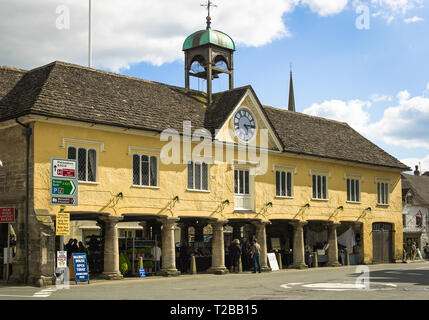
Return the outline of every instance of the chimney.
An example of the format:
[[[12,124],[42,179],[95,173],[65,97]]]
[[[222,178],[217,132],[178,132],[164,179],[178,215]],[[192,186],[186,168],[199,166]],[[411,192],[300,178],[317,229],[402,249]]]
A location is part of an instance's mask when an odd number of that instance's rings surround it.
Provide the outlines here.
[[[420,171],[418,169],[418,165],[416,165],[415,168],[414,175],[416,176],[420,176]]]

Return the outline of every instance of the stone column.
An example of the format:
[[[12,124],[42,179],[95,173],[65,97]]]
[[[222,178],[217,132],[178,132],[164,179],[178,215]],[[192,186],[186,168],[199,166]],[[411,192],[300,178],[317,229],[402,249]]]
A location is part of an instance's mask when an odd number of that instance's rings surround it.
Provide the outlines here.
[[[304,237],[303,227],[308,222],[302,221],[295,221],[291,223],[294,228],[293,247],[293,264],[289,268],[301,269],[308,268],[308,267],[305,263],[305,258]]]
[[[104,270],[102,274],[103,278],[110,280],[119,280],[123,279],[123,277],[119,270],[119,252],[118,233],[116,225],[123,217],[111,216],[101,218],[104,222]]]
[[[175,242],[174,232],[176,224],[176,222],[180,219],[176,218],[163,218],[159,220],[162,224],[162,246],[161,250],[162,258],[162,264],[160,274],[164,276],[177,276],[181,273],[177,270],[176,265]]]
[[[341,265],[338,261],[338,249],[337,236],[337,232],[336,228],[341,224],[339,223],[334,223],[329,225],[328,226],[328,241],[329,245],[328,250],[328,266],[341,266]]]
[[[261,271],[266,272],[271,271],[271,269],[268,265],[267,252],[266,229],[266,225],[271,224],[271,222],[267,221],[263,221],[259,222],[254,222],[253,224],[255,225],[256,229],[256,235],[257,243],[260,245],[261,249],[260,257],[261,267]]]
[[[212,264],[211,268],[209,268],[208,272],[219,274],[224,274],[229,273],[225,266],[225,261],[224,238],[224,233],[223,228],[227,221],[218,220],[211,223],[213,231],[212,246]]]

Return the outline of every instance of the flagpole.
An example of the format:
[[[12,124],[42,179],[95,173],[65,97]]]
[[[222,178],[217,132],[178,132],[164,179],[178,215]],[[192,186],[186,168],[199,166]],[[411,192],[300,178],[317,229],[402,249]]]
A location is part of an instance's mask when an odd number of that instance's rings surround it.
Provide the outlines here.
[[[91,0],[89,0],[89,30],[88,45],[89,49],[88,56],[88,65],[91,69],[92,65],[92,16]]]

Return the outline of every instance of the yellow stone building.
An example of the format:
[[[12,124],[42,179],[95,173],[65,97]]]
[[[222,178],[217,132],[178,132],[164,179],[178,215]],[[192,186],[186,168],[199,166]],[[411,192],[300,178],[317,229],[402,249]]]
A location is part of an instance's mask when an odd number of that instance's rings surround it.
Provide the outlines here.
[[[162,244],[161,275],[178,275],[176,244],[190,241],[193,247],[198,243],[208,251],[209,263],[207,271],[221,274],[227,272],[228,261],[225,252],[231,240],[256,237],[262,249],[261,258],[262,270],[270,270],[266,253],[278,250],[284,266],[305,268],[309,260],[304,250],[319,253],[319,264],[338,265],[347,255],[349,262],[368,264],[400,260],[402,256],[402,220],[401,173],[409,168],[360,135],[345,123],[315,117],[296,112],[292,84],[288,111],[262,105],[251,86],[234,88],[233,77],[234,42],[225,34],[210,28],[208,23],[208,28],[193,34],[184,42],[186,86],[181,88],[60,62],[56,62],[28,71],[0,66],[0,161],[0,206],[12,206],[18,208],[18,221],[12,226],[18,242],[12,277],[18,281],[49,283],[54,280],[56,250],[60,247],[55,236],[55,215],[60,207],[50,205],[50,163],[52,158],[77,159],[79,164],[78,206],[66,206],[76,228],[77,222],[89,221],[100,230],[104,247],[102,275],[110,279],[120,279],[119,256],[122,245],[118,239],[118,226],[122,223],[137,223],[139,237],[148,241],[156,239]],[[211,83],[221,72],[230,75],[230,90],[212,94]],[[189,76],[208,79],[207,93],[189,89]],[[340,247],[348,254],[340,255],[337,237],[347,233],[352,235],[345,240],[352,245]],[[198,62],[204,71],[193,74],[190,67]]]

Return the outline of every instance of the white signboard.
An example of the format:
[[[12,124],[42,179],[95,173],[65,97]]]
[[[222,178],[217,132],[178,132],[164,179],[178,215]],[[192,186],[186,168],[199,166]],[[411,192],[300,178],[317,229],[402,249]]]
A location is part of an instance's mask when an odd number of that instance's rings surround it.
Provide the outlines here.
[[[279,266],[276,257],[275,253],[268,253],[267,256],[268,256],[268,260],[270,267],[272,270],[273,271],[279,271]]]
[[[76,161],[70,160],[56,159],[52,159],[52,175],[53,177],[75,179],[76,177]]]
[[[57,268],[66,268],[67,266],[67,251],[57,251]]]

